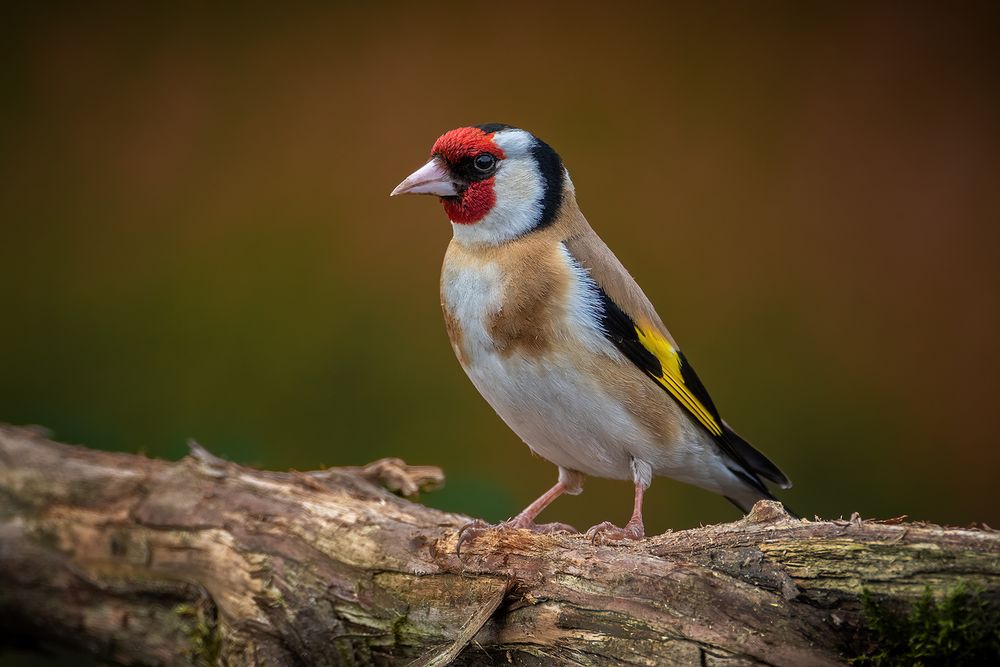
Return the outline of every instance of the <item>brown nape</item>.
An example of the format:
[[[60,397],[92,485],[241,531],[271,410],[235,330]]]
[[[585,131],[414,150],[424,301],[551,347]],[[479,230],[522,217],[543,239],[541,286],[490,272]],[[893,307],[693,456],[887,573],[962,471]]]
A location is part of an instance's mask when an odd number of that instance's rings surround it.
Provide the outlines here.
[[[572,256],[588,271],[590,275],[613,301],[637,324],[651,327],[667,339],[675,349],[679,348],[647,297],[619,260],[586,221],[576,204],[575,199],[567,198],[565,208],[567,217],[577,218],[578,222],[573,226],[576,231],[570,238],[566,239],[566,246]]]

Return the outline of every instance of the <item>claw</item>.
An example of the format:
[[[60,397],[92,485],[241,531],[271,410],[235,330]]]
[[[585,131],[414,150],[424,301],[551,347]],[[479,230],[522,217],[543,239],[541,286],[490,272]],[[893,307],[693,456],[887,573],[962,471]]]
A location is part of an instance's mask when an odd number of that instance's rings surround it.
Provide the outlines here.
[[[590,528],[586,533],[586,538],[590,540],[592,544],[597,544],[598,538],[604,543],[608,541],[625,540],[640,540],[644,538],[644,528],[641,523],[630,521],[624,528],[620,528],[607,520]]]
[[[490,530],[493,526],[480,519],[476,519],[460,527],[458,534],[458,539],[456,545],[456,555],[460,556],[461,545],[468,540],[473,540]]]

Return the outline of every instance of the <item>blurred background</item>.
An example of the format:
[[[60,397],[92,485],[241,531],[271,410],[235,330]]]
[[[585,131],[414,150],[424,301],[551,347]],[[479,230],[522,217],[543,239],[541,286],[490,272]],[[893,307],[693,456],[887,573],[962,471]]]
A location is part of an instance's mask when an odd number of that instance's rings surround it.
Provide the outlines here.
[[[149,5],[4,8],[0,83],[0,421],[45,425],[59,440],[168,458],[183,457],[188,436],[231,460],[276,469],[361,464],[387,455],[444,467],[447,487],[422,499],[431,505],[496,521],[511,516],[554,482],[555,467],[531,455],[472,388],[451,353],[439,309],[438,274],[450,229],[439,204],[428,197],[389,201],[388,192],[425,159],[436,136],[456,126],[497,121],[528,128],[563,154],[587,217],[645,288],[731,424],[778,463],[797,484],[781,497],[805,516],[910,517],[954,524],[1000,523],[997,489],[1000,453],[992,420],[1000,393],[1000,189],[1000,104],[995,4],[940,7],[870,3],[629,5],[449,4],[424,2],[336,5],[294,10]],[[738,518],[726,500],[662,479],[647,496],[649,533]],[[586,526],[629,517],[630,484],[589,479],[584,495],[560,500],[542,517]]]

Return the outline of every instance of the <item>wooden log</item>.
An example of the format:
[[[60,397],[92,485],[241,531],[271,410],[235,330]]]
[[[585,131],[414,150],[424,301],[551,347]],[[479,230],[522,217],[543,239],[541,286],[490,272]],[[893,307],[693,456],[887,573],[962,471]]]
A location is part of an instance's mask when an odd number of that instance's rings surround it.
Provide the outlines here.
[[[392,493],[385,486],[410,495],[441,483],[440,470],[386,459],[362,468],[335,468],[313,473],[259,471],[218,459],[195,444],[189,457],[173,462],[54,443],[36,429],[0,427],[0,645],[67,646],[122,664],[186,665],[547,664],[838,665],[865,650],[866,622],[860,599],[863,590],[888,605],[906,606],[920,599],[928,587],[940,596],[961,583],[974,587],[992,604],[1000,597],[1000,535],[986,528],[953,528],[901,522],[792,520],[778,503],[760,502],[746,518],[734,523],[668,533],[636,543],[592,544],[579,535],[544,536],[514,529],[491,533],[455,552],[456,532],[469,518],[428,508]]]

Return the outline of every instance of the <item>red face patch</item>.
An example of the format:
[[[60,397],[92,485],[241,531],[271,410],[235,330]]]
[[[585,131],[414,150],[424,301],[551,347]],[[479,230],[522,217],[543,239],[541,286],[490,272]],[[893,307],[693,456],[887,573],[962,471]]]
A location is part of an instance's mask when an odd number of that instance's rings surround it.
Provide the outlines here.
[[[496,196],[494,188],[495,178],[491,178],[471,183],[459,197],[442,198],[442,203],[450,221],[461,224],[473,224],[486,216],[496,203]]]
[[[483,153],[488,153],[499,159],[506,157],[503,152],[492,140],[494,133],[487,133],[475,127],[463,127],[448,132],[438,138],[431,151],[431,155],[440,155],[451,164],[456,164],[462,160]]]
[[[430,154],[440,156],[452,166],[483,153],[491,154],[498,160],[505,158],[504,152],[493,142],[493,134],[474,127],[464,127],[447,132],[436,141]],[[495,177],[470,182],[458,197],[442,198],[442,203],[450,220],[459,224],[473,224],[485,217],[496,203]]]

